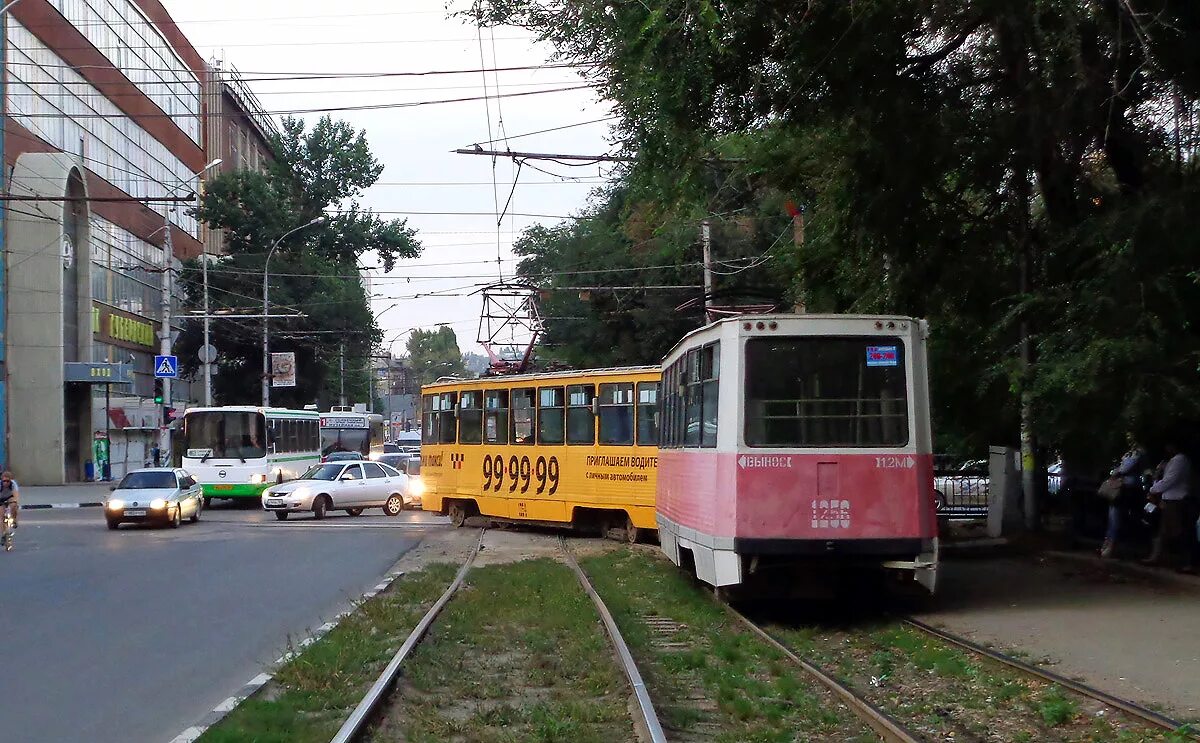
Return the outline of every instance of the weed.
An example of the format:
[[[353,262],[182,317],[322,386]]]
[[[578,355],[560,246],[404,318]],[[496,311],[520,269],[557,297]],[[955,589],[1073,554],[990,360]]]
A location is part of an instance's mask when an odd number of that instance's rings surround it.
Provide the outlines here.
[[[1044,722],[1051,727],[1055,727],[1069,721],[1075,717],[1078,705],[1076,701],[1065,696],[1060,688],[1053,685],[1049,690],[1042,695],[1038,702],[1037,707],[1039,713]]]

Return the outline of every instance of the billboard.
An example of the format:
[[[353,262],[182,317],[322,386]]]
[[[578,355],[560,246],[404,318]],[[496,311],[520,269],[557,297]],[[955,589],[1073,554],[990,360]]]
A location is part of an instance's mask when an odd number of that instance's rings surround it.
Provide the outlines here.
[[[294,352],[271,353],[271,387],[296,387],[296,365]]]

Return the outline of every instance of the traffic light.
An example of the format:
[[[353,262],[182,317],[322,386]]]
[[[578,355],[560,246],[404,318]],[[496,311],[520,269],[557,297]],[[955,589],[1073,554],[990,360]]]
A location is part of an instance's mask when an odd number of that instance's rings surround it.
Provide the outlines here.
[[[154,400],[155,404],[162,405],[164,401],[163,381],[156,378],[154,384]]]

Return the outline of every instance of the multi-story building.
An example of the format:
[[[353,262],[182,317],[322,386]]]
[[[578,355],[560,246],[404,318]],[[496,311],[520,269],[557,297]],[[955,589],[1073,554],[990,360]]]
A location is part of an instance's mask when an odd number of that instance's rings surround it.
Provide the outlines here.
[[[95,437],[108,435],[113,475],[144,464],[157,437],[161,412],[155,401],[154,359],[162,331],[164,277],[180,269],[180,261],[201,254],[201,234],[187,203],[168,201],[199,191],[198,174],[206,165],[201,96],[206,66],[158,0],[22,0],[5,17],[7,47],[4,155],[10,198],[6,207],[5,240],[7,295],[8,464],[24,484],[51,484],[82,480]],[[176,382],[171,401],[178,407],[196,399],[189,383]],[[106,404],[105,387],[94,383],[117,379],[131,369],[131,383],[112,385]],[[166,255],[167,229],[174,255]]]

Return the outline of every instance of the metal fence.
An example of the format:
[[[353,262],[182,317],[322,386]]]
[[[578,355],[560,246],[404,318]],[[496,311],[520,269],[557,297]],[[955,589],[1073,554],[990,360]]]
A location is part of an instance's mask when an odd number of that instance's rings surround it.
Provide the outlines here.
[[[990,487],[989,477],[986,472],[965,472],[957,471],[934,471],[934,494],[938,516],[945,518],[981,518],[987,516]]]

